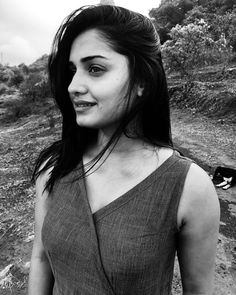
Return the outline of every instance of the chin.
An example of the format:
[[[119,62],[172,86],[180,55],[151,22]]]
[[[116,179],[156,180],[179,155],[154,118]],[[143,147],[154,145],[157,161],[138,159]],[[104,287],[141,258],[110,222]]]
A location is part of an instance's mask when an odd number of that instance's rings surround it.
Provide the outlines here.
[[[82,119],[77,117],[76,120],[77,125],[81,127],[91,128],[95,129],[99,129],[100,128],[99,124],[98,124],[95,122],[91,120],[82,120]]]
[[[77,125],[81,127],[89,128],[94,129],[110,129],[110,128],[114,129],[116,125],[117,128],[117,121],[116,123],[112,121],[113,122],[106,122],[91,120],[88,119],[84,120],[80,117],[81,118],[77,117],[76,120]]]

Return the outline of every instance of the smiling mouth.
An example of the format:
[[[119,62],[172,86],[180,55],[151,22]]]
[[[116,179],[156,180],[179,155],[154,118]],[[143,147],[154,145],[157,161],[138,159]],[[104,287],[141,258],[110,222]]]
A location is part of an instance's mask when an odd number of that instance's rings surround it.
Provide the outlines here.
[[[82,102],[74,102],[75,107],[78,108],[86,108],[91,107],[95,105],[96,105],[96,103]]]

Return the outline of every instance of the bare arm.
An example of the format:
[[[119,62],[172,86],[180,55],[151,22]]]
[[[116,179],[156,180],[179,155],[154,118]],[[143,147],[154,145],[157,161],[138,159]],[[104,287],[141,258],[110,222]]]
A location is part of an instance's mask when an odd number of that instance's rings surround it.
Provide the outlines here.
[[[48,176],[47,172],[39,177],[36,182],[36,191],[35,214],[35,235],[31,259],[30,273],[29,277],[28,294],[31,295],[47,295],[52,294],[53,283],[54,281],[52,271],[46,255],[44,249],[41,238],[41,232],[42,226],[47,210],[48,200],[48,196],[47,192],[43,192],[45,182]]]
[[[194,164],[192,164],[188,173],[179,206],[178,213],[179,234],[178,239],[178,247],[177,251],[179,261],[184,295],[211,295],[213,292],[213,287],[215,264],[216,247],[218,238],[220,211],[219,202],[213,185],[209,177],[201,168]]]

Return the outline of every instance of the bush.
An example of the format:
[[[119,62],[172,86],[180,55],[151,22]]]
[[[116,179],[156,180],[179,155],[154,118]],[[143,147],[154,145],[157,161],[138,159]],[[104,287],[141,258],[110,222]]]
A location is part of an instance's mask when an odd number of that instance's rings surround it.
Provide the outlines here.
[[[180,73],[183,78],[187,78],[192,75],[195,69],[202,66],[209,65],[216,63],[224,62],[230,55],[230,48],[227,48],[225,39],[223,33],[217,41],[213,40],[208,30],[209,28],[208,24],[203,20],[201,20],[194,24],[193,23],[183,26],[178,25],[173,28],[170,33],[171,39],[162,45],[162,51],[165,63],[167,67],[170,71],[176,71]]]
[[[41,73],[31,73],[20,86],[20,92],[22,97],[30,100],[33,102],[44,99],[50,96],[51,94],[47,76],[44,72],[39,72]]]
[[[227,46],[225,35],[222,33],[217,41],[213,39],[209,31],[210,26],[202,19],[195,22],[182,26],[178,25],[171,29],[170,35],[171,39],[165,42],[162,46],[162,51],[165,65],[168,72],[178,72],[184,84],[181,94],[184,100],[188,97],[194,96],[194,93],[198,91],[195,85],[195,81],[197,70],[200,67],[222,63],[225,65],[229,62],[232,55],[232,48]]]
[[[19,86],[24,80],[24,76],[19,72],[21,71],[16,71],[15,73],[14,71],[14,75],[10,78],[10,80],[8,84],[10,86],[19,87]]]
[[[2,121],[7,123],[16,121],[20,118],[26,116],[36,113],[43,108],[48,107],[48,102],[47,98],[48,98],[50,94],[50,90],[48,81],[47,76],[42,72],[37,73],[30,73],[24,81],[20,85],[19,90],[19,94],[17,98],[9,100],[4,103],[4,108],[7,108],[7,112],[3,116]]]
[[[162,44],[168,40],[169,38],[168,34],[173,27],[178,24],[182,24],[183,21],[187,12],[193,8],[193,4],[192,1],[180,0],[176,0],[174,1],[161,1],[161,3],[159,7],[158,8],[154,8],[150,10],[149,14],[152,19],[155,26],[160,37],[161,44]]]
[[[5,123],[14,122],[16,121],[20,118],[29,115],[32,113],[32,109],[31,105],[27,103],[24,99],[19,99],[15,98],[4,102],[4,103],[3,107],[8,110],[4,113],[4,114],[1,119],[2,122],[7,122]]]
[[[6,66],[7,67],[5,67],[1,65],[0,68],[0,82],[4,83],[8,83],[10,80],[14,75],[14,73],[11,68]]]
[[[4,83],[0,83],[0,95],[2,95],[6,93],[9,89],[9,87]]]
[[[28,75],[29,73],[29,68],[23,63],[22,63],[18,65],[18,69],[20,70],[23,75]]]

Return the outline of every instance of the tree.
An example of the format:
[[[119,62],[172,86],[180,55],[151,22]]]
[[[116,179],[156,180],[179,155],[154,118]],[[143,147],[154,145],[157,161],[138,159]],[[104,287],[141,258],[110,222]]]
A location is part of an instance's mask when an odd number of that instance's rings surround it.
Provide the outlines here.
[[[236,39],[236,11],[232,11],[234,12],[226,12],[225,14],[221,15],[215,14],[211,16],[211,21],[210,30],[212,35],[215,40],[219,39],[222,34],[225,36],[228,46],[232,46],[233,51],[236,52],[236,43],[235,45]]]
[[[9,82],[8,85],[11,86],[19,87],[19,86],[24,80],[24,76],[19,70],[15,70],[14,73],[15,74],[11,77]]]
[[[35,73],[34,72],[30,74],[20,86],[20,93],[23,98],[27,99],[32,102],[37,102],[37,101],[48,97],[51,95],[50,88],[48,80],[48,78],[45,72],[41,72]]]
[[[48,61],[48,56],[49,55],[45,54],[39,58],[33,63],[30,65],[29,65],[28,70],[30,73],[37,72],[35,73],[42,71],[47,71]]]
[[[21,74],[28,75],[29,74],[29,70],[27,66],[23,63],[22,63],[18,65],[19,70],[23,73]]]
[[[236,5],[235,0],[197,0],[199,1],[195,1],[197,5],[200,5],[206,8],[207,8],[208,13],[224,14],[225,12],[229,12],[233,10]]]
[[[208,16],[207,9],[205,7],[201,6],[195,6],[195,7],[186,13],[185,18],[183,22],[183,25],[186,25],[190,23],[195,23],[196,21],[200,21],[202,19],[208,20]]]
[[[181,24],[183,21],[187,12],[188,11],[193,8],[193,1],[187,0],[179,0],[175,1],[171,0],[165,0],[167,1],[162,1],[160,6],[158,8],[154,8],[149,12],[149,16],[153,19],[154,24],[160,36],[161,45],[162,44],[167,40],[169,39],[168,34],[173,27],[177,24]]]
[[[167,71],[172,72],[178,72],[185,83],[182,90],[182,95],[185,97],[189,95],[193,90],[195,86],[195,82],[196,68],[207,65],[221,62],[227,60],[227,56],[229,56],[230,48],[228,48],[223,33],[217,41],[213,39],[209,31],[210,26],[202,18],[202,20],[182,26],[178,25],[171,29],[170,36],[171,40],[166,41],[162,47],[162,53]]]
[[[7,84],[14,75],[14,73],[11,68],[7,66],[2,66],[1,64],[0,69],[0,82],[5,83]]]
[[[223,61],[229,49],[226,45],[226,41],[223,34],[219,39],[215,41],[212,37],[209,31],[210,26],[203,20],[201,20],[196,23],[192,23],[183,26],[177,25],[173,28],[171,30],[170,34],[171,40],[168,40],[162,47],[162,51],[165,61],[167,68],[172,71],[178,71],[182,77],[188,77],[192,75],[194,68],[217,62]]]

